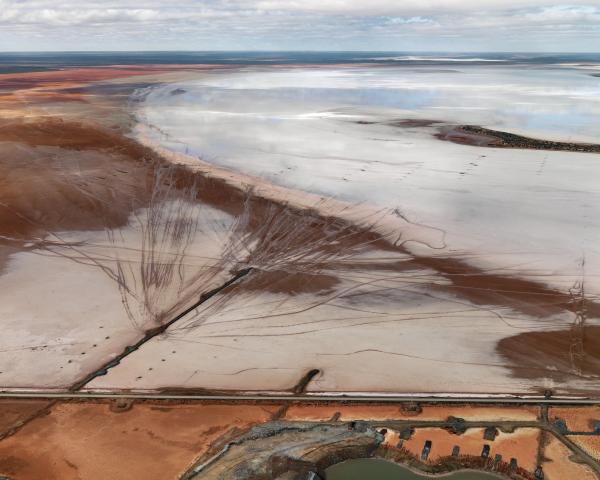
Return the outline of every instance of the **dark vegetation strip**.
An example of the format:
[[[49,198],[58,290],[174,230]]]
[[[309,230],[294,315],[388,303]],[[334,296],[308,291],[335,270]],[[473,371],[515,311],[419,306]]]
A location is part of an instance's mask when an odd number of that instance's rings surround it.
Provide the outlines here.
[[[462,125],[441,130],[436,136],[437,138],[462,144],[502,148],[513,148],[542,150],[565,151],[595,153],[600,153],[600,144],[553,141],[533,138],[511,133],[470,125]]]
[[[157,327],[147,330],[142,339],[132,345],[126,347],[121,354],[114,358],[86,376],[81,380],[73,384],[69,389],[71,393],[79,390],[94,379],[107,374],[108,370],[120,364],[123,359],[137,350],[146,343],[155,337],[165,332],[169,327],[220,292],[233,284],[251,272],[253,268],[246,268],[236,273],[234,276],[220,286],[201,295],[198,301],[182,312],[167,322]]]
[[[295,394],[300,394],[305,393],[309,383],[321,372],[319,369],[312,369],[307,372],[293,388],[292,391]]]

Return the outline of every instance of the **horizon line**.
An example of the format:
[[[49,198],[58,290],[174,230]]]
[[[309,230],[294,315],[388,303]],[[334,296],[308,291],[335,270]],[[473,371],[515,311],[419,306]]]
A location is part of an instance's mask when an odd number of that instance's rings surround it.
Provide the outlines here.
[[[411,53],[460,54],[571,54],[596,54],[600,55],[600,50],[596,51],[577,51],[573,50],[557,51],[533,50],[351,50],[340,49],[338,50],[323,50],[319,49],[309,50],[298,49],[284,50],[256,49],[249,50],[239,49],[194,50],[188,49],[174,49],[160,50],[156,49],[144,50],[126,49],[128,50],[12,50],[0,51],[0,54],[24,54],[28,53],[32,54],[59,53],[88,54],[99,53]]]

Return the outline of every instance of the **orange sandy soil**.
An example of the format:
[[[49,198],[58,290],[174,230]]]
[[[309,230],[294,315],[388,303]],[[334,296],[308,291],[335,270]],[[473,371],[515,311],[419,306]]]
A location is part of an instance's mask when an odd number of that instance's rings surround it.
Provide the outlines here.
[[[542,465],[546,480],[597,480],[596,476],[588,466],[581,464],[575,463],[569,460],[571,453],[567,447],[554,437],[550,437],[548,442],[544,449],[544,456],[546,460]]]
[[[600,461],[600,436],[589,436],[577,435],[575,436],[569,436],[568,438],[579,446],[584,450],[591,456]]]
[[[572,431],[581,432],[593,431],[593,420],[600,420],[600,406],[591,406],[589,407],[553,407],[549,409],[549,418],[551,422],[560,419],[565,420],[568,428]]]
[[[516,458],[519,465],[532,473],[537,465],[537,455],[540,430],[533,428],[526,428],[518,429],[512,434],[500,432],[494,441],[483,440],[484,429],[480,428],[469,429],[464,435],[456,435],[439,428],[422,428],[416,429],[411,439],[403,441],[403,447],[418,457],[420,456],[426,440],[432,441],[432,446],[428,461],[435,464],[440,458],[450,456],[455,445],[460,446],[460,455],[480,456],[485,444],[490,445],[490,458],[494,458],[496,454],[502,455],[503,460],[508,462],[512,458]],[[390,447],[392,441],[398,441],[395,433],[390,436]]]
[[[50,86],[61,86],[111,80],[119,78],[165,73],[174,71],[197,70],[203,68],[215,68],[214,66],[202,65],[122,65],[116,66],[77,68],[68,68],[50,71],[4,74],[0,74],[0,89],[29,88],[41,85]]]
[[[232,429],[244,429],[270,419],[277,407],[238,405],[167,405],[137,404],[127,411],[119,413],[112,412],[106,403],[62,403],[56,405],[49,414],[33,420],[12,436],[0,441],[0,475],[6,475],[15,480],[67,480],[84,478],[88,480],[129,480],[133,479],[158,480],[176,479],[188,469],[198,457],[207,452],[212,442]]]
[[[408,419],[415,420],[442,421],[451,416],[459,417],[469,421],[535,421],[538,416],[538,409],[534,407],[501,407],[457,406],[424,406],[421,413],[406,411],[397,406],[384,405],[378,406],[352,405],[293,405],[288,410],[285,416],[285,420],[312,421],[323,421],[331,419],[339,411],[341,421],[362,420],[401,420]]]
[[[127,98],[127,94],[99,94],[93,90],[97,86],[115,81],[123,87],[123,92],[127,92],[127,85],[142,82],[150,84],[161,81],[160,75],[182,73],[210,68],[221,68],[215,65],[122,65],[82,68],[67,68],[55,71],[33,72],[10,74],[0,74],[0,112],[3,118],[57,117],[88,121],[92,118],[95,123],[114,128],[127,127],[131,120],[128,112],[121,106]]]
[[[118,65],[113,65],[86,67],[69,67],[57,70],[0,74],[0,89],[30,88],[42,85],[46,86],[55,85],[91,83],[112,80],[120,78],[142,76],[165,73],[204,70],[230,69],[239,68],[240,65],[233,64],[225,65],[203,64],[150,64]]]

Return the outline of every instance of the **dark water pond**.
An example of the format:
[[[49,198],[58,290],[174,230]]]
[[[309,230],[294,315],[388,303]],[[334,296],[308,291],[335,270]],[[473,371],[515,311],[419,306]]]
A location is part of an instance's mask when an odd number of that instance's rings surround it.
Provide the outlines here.
[[[332,466],[325,472],[327,473],[326,480],[422,480],[435,478],[446,480],[498,480],[500,477],[478,472],[459,472],[436,477],[419,474],[411,471],[406,468],[383,460],[373,459],[359,459],[343,462]]]

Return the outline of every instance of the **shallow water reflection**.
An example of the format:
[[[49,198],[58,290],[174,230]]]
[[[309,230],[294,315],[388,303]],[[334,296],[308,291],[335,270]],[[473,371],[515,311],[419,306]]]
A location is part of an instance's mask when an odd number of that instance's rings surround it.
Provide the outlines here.
[[[197,78],[151,90],[137,110],[141,123],[152,127],[142,134],[168,148],[238,172],[261,178],[271,183],[356,203],[364,203],[397,210],[412,221],[444,230],[444,244],[454,251],[466,252],[483,266],[508,269],[512,275],[539,276],[539,280],[561,289],[569,288],[581,274],[582,257],[588,270],[600,268],[600,256],[596,248],[600,222],[600,191],[597,180],[600,170],[597,155],[566,152],[480,148],[443,142],[435,138],[436,127],[408,128],[400,122],[406,118],[473,124],[556,140],[584,139],[598,143],[597,121],[600,116],[600,83],[586,71],[571,67],[460,66],[434,65],[427,67],[351,67],[247,69],[199,74]],[[600,295],[600,280],[586,279],[586,289]],[[568,276],[559,278],[553,273],[562,272]]]

